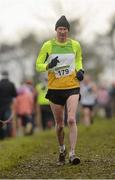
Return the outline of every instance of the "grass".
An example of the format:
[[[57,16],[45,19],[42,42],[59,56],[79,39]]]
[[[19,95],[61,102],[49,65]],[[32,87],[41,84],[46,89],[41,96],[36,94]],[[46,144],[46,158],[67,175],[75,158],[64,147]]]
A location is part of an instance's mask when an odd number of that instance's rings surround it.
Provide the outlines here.
[[[20,137],[13,139],[9,139],[4,141],[0,141],[0,178],[37,178],[44,179],[52,178],[57,179],[59,178],[64,179],[68,178],[73,179],[88,179],[86,178],[93,179],[115,179],[115,119],[111,120],[98,119],[91,127],[87,128],[80,124],[78,126],[78,130],[79,132],[78,137],[78,141],[76,150],[76,154],[81,158],[81,164],[77,166],[73,166],[69,165],[68,160],[68,156],[66,165],[60,167],[56,165],[56,160],[58,156],[58,146],[56,138],[55,130],[54,129],[50,131],[40,132],[30,137]],[[66,127],[65,133],[67,149],[69,149],[68,142],[68,130]]]

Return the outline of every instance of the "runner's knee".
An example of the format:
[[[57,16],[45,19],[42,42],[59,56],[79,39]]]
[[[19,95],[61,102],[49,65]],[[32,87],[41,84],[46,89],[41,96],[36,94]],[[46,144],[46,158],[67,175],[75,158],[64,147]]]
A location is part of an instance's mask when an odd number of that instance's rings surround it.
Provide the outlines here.
[[[68,125],[74,125],[76,121],[75,122],[75,118],[71,117],[69,118],[68,119],[67,123],[68,121]]]
[[[62,125],[56,125],[56,127],[59,133],[60,132],[63,130],[64,126]]]

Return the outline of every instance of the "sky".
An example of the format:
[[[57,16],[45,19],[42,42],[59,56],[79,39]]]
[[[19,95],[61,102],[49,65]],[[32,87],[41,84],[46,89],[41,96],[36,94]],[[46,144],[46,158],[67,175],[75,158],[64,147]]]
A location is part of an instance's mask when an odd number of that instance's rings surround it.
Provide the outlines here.
[[[110,21],[111,17],[115,14],[115,0],[0,0],[0,43],[1,43],[5,42],[10,44],[19,43],[23,37],[30,33],[34,33],[39,38],[41,38],[41,40],[51,34],[55,33],[54,29],[56,21],[60,18],[60,16],[64,14],[68,19],[69,20],[73,20],[77,18],[80,18],[80,26],[81,26],[83,30],[82,29],[81,39],[82,39],[88,42],[92,42],[94,40],[95,36],[97,33],[102,34],[106,33],[109,31],[110,27]]]

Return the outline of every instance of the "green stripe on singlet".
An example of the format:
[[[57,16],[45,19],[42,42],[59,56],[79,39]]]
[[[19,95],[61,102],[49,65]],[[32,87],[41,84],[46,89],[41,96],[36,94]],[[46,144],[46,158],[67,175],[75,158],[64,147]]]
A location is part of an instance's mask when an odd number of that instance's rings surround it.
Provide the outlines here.
[[[70,53],[74,53],[71,40],[67,40],[69,41],[65,44],[64,42],[64,44],[58,43],[60,44],[56,43],[55,39],[53,39],[52,41],[51,39],[52,49],[52,54],[63,54]]]

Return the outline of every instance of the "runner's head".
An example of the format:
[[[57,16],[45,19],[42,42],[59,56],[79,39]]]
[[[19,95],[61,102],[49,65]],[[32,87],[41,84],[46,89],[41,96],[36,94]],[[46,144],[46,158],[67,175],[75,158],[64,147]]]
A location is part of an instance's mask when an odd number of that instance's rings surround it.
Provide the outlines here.
[[[61,16],[61,18],[56,22],[55,29],[57,33],[57,40],[62,43],[66,42],[67,41],[68,33],[70,29],[70,25],[65,16]]]
[[[64,15],[62,16],[61,16],[58,20],[55,25],[55,29],[56,31],[58,27],[64,27],[68,29],[69,32],[70,30],[70,25],[68,21]]]

